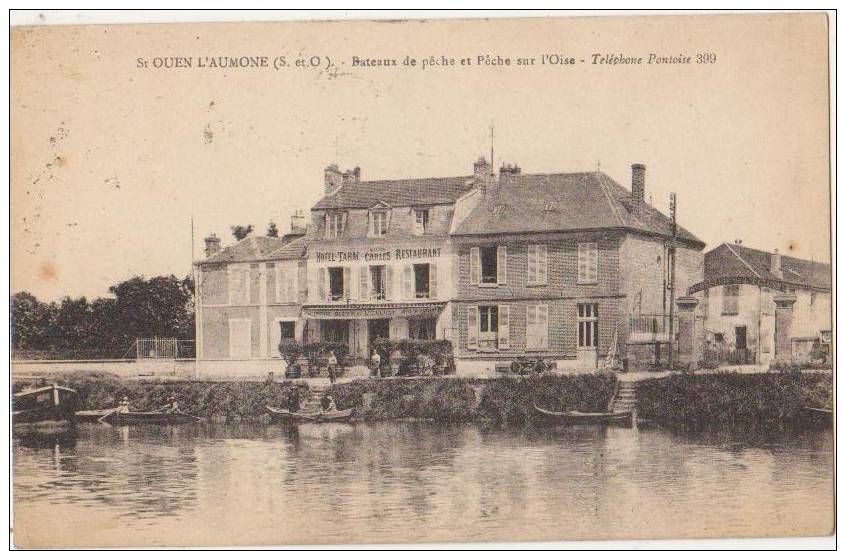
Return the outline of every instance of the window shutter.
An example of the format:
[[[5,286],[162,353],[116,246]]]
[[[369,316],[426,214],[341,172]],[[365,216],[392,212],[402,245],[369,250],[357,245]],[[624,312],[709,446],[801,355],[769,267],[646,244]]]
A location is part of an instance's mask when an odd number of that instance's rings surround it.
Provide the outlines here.
[[[321,301],[328,301],[326,282],[327,277],[326,268],[322,267],[319,270],[319,293]]]
[[[548,304],[537,305],[537,323],[538,343],[538,347],[544,350],[548,348],[548,336],[549,332],[548,327]]]
[[[598,261],[598,248],[596,243],[592,243],[589,247],[588,276],[590,281],[597,281]]]
[[[287,281],[287,300],[290,302],[298,302],[298,268],[296,265],[288,268]]]
[[[527,259],[528,269],[527,280],[529,284],[537,283],[538,277],[538,246],[534,245],[528,245],[528,252]]]
[[[469,305],[467,312],[467,348],[470,350],[474,350],[478,349],[479,324],[478,311],[478,306],[473,305]]]
[[[325,239],[329,239],[331,235],[330,232],[330,215],[328,212],[324,214],[324,237]]]
[[[403,291],[403,299],[409,299],[413,298],[414,294],[414,280],[413,265],[407,265],[403,267],[402,283]]]
[[[347,212],[343,212],[341,216],[341,222],[340,227],[338,233],[339,236],[344,234],[345,232],[347,216]]]
[[[498,349],[510,349],[510,344],[509,318],[510,312],[510,306],[504,305],[498,306]]]
[[[470,249],[470,281],[471,285],[479,285],[481,276],[480,255],[480,250],[477,246]]]
[[[351,267],[343,267],[343,279],[344,277],[343,286],[344,299],[346,300],[350,299],[351,285]]]
[[[286,268],[281,264],[276,264],[276,302],[286,302],[289,300],[287,295],[288,291]]]
[[[393,265],[389,264],[386,268],[386,280],[385,291],[386,299],[392,300],[394,295],[393,282],[394,278],[393,275],[394,269]]]
[[[437,265],[433,263],[429,263],[429,298],[433,298],[433,299],[438,297],[437,276]]]
[[[497,246],[497,284],[502,285],[507,283],[507,246]]]
[[[537,248],[537,282],[541,284],[547,284],[547,245],[539,245]]]
[[[365,301],[369,299],[369,270],[368,266],[360,266],[359,271],[359,296],[361,300]]]

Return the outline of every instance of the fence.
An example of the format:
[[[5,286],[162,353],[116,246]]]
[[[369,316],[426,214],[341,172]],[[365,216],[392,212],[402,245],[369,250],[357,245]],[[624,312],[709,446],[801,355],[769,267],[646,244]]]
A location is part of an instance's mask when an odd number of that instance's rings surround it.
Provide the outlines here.
[[[754,350],[746,349],[705,349],[705,364],[728,365],[753,365],[757,363],[757,355]]]
[[[136,357],[139,360],[147,360],[170,359],[195,358],[195,340],[182,340],[174,338],[152,338],[136,339],[135,347]]]
[[[670,333],[669,328],[670,326],[669,315],[659,314],[632,314],[629,318],[629,340],[635,342],[660,342],[669,341]],[[673,319],[673,325],[676,333],[678,330],[678,315]]]

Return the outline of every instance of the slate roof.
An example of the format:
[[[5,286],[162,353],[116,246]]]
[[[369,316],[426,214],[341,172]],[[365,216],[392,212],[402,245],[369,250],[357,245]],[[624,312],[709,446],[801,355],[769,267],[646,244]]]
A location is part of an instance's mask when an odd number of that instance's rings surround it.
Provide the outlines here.
[[[665,215],[646,203],[638,210],[632,209],[630,192],[602,172],[579,173],[519,174],[509,181],[495,184],[453,231],[452,235],[480,235],[620,228],[671,236],[671,220]],[[704,248],[704,243],[684,228],[678,227],[677,238]]]
[[[333,194],[322,198],[313,206],[312,210],[348,208],[368,208],[380,201],[393,207],[404,206],[446,204],[453,203],[472,186],[472,178],[468,176],[454,177],[395,180],[365,181],[343,185]]]
[[[771,253],[734,244],[723,243],[705,254],[704,270],[706,282],[719,278],[732,277],[750,277],[773,281],[777,281],[792,285],[825,289],[831,290],[831,264],[816,262],[783,255],[781,257],[782,274],[778,274],[770,270]]]
[[[282,260],[300,258],[304,244],[302,237],[297,237],[292,241],[290,235],[278,238],[263,236],[250,236],[230,246],[226,247],[211,257],[197,261],[196,264],[213,264],[218,263],[260,261],[274,259]]]

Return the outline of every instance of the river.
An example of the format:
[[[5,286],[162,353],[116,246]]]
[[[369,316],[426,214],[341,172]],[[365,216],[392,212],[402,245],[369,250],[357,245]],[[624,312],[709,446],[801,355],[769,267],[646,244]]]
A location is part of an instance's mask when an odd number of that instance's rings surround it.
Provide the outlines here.
[[[474,425],[437,426],[430,423],[383,423],[344,425],[118,427],[86,424],[61,439],[14,438],[14,530],[18,546],[157,546],[361,542],[604,539],[612,538],[824,535],[833,528],[832,432],[818,429],[798,433],[681,435],[658,428],[576,427],[547,430],[484,430]]]

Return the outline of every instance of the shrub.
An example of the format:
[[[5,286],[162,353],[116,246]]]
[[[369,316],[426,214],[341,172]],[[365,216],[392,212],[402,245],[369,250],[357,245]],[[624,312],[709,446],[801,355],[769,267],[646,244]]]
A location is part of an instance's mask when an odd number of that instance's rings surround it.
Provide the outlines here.
[[[700,375],[682,374],[643,381],[638,384],[638,416],[672,426],[678,426],[690,429],[699,429],[711,424],[744,422],[762,420],[786,420],[799,418],[804,407],[827,403],[831,395],[831,375],[790,372],[749,374],[723,373]]]
[[[616,378],[613,372],[604,370],[587,374],[569,375],[543,374],[537,377],[519,378],[502,378],[489,381],[483,389],[479,408],[482,417],[497,424],[523,424],[528,423],[533,414],[535,404],[546,409],[561,411],[577,410],[584,412],[598,412],[605,411],[614,393]]]
[[[454,359],[452,342],[444,339],[436,340],[415,340],[405,339],[401,340],[381,338],[374,340],[374,347],[381,358],[381,365],[387,365],[396,354],[400,356],[398,375],[416,375],[421,373],[428,374],[427,368],[434,367],[444,368],[445,373],[454,370]]]
[[[547,362],[542,358],[539,357],[535,358],[521,358],[513,361],[510,366],[511,373],[522,375],[538,374],[553,370],[554,364]]]

